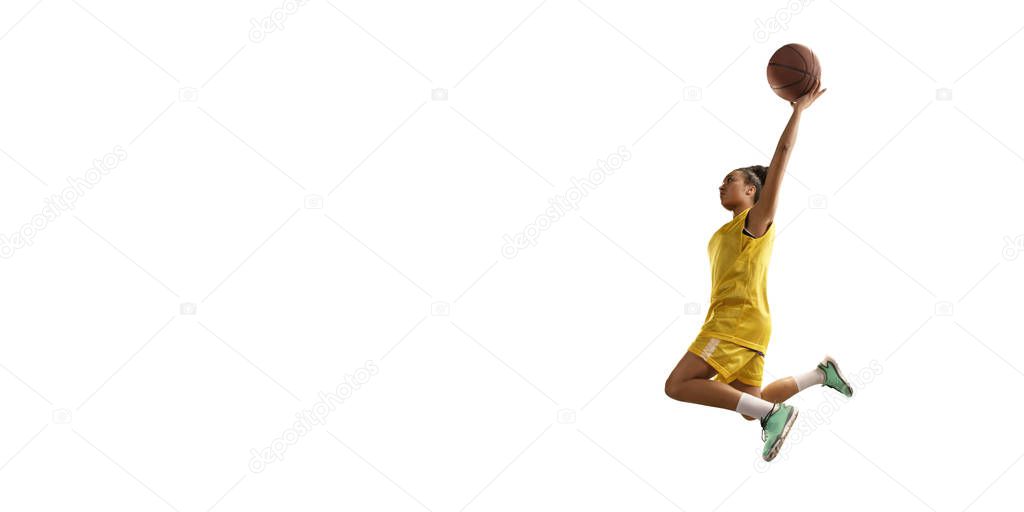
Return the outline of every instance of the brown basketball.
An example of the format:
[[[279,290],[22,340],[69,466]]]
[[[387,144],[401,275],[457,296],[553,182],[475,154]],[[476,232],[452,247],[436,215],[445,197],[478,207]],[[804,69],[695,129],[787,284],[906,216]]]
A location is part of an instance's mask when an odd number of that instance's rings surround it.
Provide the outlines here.
[[[808,92],[813,88],[816,80],[820,79],[821,73],[820,62],[814,53],[807,47],[799,44],[792,43],[781,47],[772,56],[767,67],[767,76],[769,84],[777,95],[788,101],[794,101]]]

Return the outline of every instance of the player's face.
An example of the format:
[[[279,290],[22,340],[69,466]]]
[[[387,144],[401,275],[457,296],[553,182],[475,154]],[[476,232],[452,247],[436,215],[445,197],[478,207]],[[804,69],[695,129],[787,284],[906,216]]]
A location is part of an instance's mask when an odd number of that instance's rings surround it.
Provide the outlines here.
[[[720,201],[723,206],[728,208],[740,201],[744,193],[745,185],[742,174],[737,171],[733,171],[725,176],[722,183],[719,188],[720,196]]]

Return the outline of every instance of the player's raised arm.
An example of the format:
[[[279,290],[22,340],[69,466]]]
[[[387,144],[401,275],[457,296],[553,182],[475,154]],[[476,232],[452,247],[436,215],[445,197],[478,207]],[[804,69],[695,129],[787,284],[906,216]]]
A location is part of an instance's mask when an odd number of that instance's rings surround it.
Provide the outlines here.
[[[765,232],[774,218],[781,184],[789,158],[796,141],[799,123],[803,111],[828,89],[820,89],[820,79],[814,85],[810,91],[791,103],[793,110],[790,118],[780,138],[775,152],[768,169],[758,202],[751,209],[747,218],[747,228],[758,237]]]

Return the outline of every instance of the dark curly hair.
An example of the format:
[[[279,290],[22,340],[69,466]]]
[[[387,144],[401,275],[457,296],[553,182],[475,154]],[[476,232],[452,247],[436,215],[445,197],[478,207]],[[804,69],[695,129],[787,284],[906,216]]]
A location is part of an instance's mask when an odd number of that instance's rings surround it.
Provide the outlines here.
[[[745,183],[748,185],[753,185],[756,189],[754,197],[754,203],[758,202],[762,188],[767,176],[768,168],[761,165],[754,165],[738,169],[743,174]]]

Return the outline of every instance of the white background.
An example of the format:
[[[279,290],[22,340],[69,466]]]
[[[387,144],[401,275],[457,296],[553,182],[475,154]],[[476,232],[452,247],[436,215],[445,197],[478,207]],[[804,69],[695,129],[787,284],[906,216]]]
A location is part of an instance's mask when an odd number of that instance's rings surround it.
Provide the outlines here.
[[[794,510],[1006,510],[1024,476],[1020,399],[1024,353],[1019,324],[1024,226],[1020,223],[1023,11],[1015,2],[614,2],[603,0],[524,2],[362,2],[311,0],[285,14],[281,1],[148,3],[89,0],[7,0],[0,9],[0,235],[14,235],[98,159],[120,147],[128,156],[22,246],[0,261],[0,508],[7,510],[748,510],[786,506]],[[774,463],[760,464],[760,428],[732,412],[676,402],[663,395],[663,381],[703,323],[710,288],[706,241],[731,215],[718,204],[717,187],[730,169],[769,161],[790,109],[766,86],[765,65],[773,50],[789,41],[807,44],[821,57],[826,94],[805,114],[782,193],[769,287],[774,324],[765,380],[810,370],[828,352],[860,383],[852,401],[818,386],[794,398],[802,422]],[[621,146],[632,158],[511,259],[502,255],[503,237],[524,231],[560,195]],[[325,393],[371,366],[375,374],[271,464],[251,472],[252,451],[268,447]],[[281,20],[281,29],[250,35],[253,18]]]

